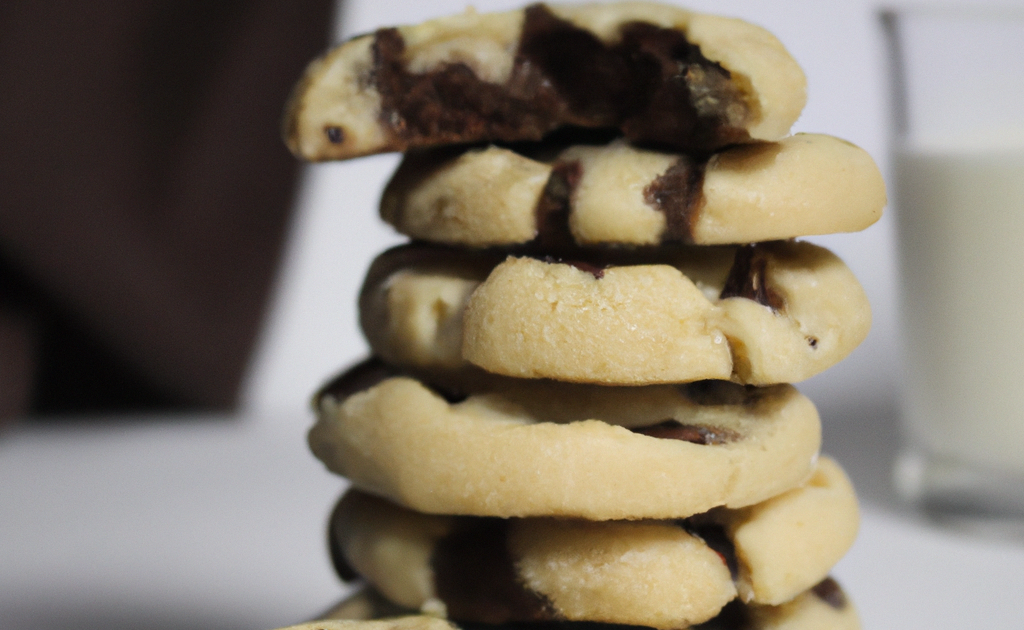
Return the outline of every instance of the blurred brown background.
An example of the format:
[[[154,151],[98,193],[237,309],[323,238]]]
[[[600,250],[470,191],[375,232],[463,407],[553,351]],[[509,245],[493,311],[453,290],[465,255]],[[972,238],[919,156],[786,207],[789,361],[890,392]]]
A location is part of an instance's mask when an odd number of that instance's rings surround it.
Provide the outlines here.
[[[120,0],[107,2],[7,0],[0,4],[0,421],[21,416],[160,409],[228,408],[235,403],[239,383],[257,333],[286,230],[298,166],[279,140],[279,117],[288,93],[305,65],[327,45],[333,2],[325,0]]]

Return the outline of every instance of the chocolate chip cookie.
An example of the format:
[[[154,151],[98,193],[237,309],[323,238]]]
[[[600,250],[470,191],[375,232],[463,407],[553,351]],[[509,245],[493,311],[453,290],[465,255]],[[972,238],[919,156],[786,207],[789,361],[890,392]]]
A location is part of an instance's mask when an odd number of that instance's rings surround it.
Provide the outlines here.
[[[416,379],[400,376],[366,380],[358,369],[336,380],[317,398],[317,421],[309,433],[310,450],[331,470],[350,479],[355,486],[415,510],[437,514],[492,516],[560,516],[594,519],[683,518],[719,506],[740,507],[756,504],[799,485],[811,475],[820,443],[820,421],[812,403],[789,385],[755,388],[717,381],[689,385],[619,388],[522,381],[517,389],[458,393],[452,397]]]
[[[586,521],[543,518],[497,519],[425,515],[358,491],[350,491],[338,504],[331,519],[330,534],[336,564],[343,579],[361,576],[394,603],[416,611],[438,600],[453,619],[491,623],[556,619],[639,625],[664,629],[679,628],[710,619],[740,593],[747,603],[782,604],[821,581],[851,545],[857,528],[857,503],[852,487],[836,463],[824,457],[806,484],[755,506],[739,510],[720,509],[680,521]]]
[[[582,258],[568,261],[527,255],[506,257],[502,252],[441,249],[419,246],[394,249],[379,257],[370,270],[360,298],[361,325],[374,351],[389,362],[423,368],[456,368],[469,362],[494,373],[523,378],[550,378],[562,381],[633,385],[725,378],[752,385],[802,381],[841,360],[864,339],[870,326],[870,310],[864,291],[846,266],[826,249],[804,242],[773,242],[739,247],[662,248],[646,253],[576,253]]]
[[[537,3],[519,11],[483,14],[472,11],[415,25],[384,29],[349,40],[312,63],[293,94],[285,116],[284,137],[294,154],[310,160],[340,159],[384,151],[402,151],[416,147],[484,141],[537,140],[563,126],[618,129],[630,142],[651,143],[693,151],[710,151],[726,145],[758,139],[776,140],[786,135],[806,102],[805,75],[779,41],[764,29],[739,20],[699,14],[675,7],[644,2],[551,6]]]
[[[887,199],[880,171],[867,153],[844,140],[821,134],[799,134],[778,141],[736,145],[702,158],[634,147],[619,139],[609,143],[560,147],[547,144],[424,150],[408,153],[382,194],[381,218],[414,239],[475,248],[532,244],[537,249],[555,250],[573,246],[607,245],[648,246],[668,242],[703,244],[745,243],[862,230],[880,218]]]

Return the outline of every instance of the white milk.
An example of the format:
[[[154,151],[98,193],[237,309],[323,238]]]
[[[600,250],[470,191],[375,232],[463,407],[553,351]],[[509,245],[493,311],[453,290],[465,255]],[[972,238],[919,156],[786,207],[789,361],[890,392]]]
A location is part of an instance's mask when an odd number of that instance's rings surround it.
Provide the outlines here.
[[[932,147],[894,154],[896,178],[895,195],[900,233],[908,391],[905,426],[912,432],[911,439],[927,453],[948,456],[969,464],[1024,473],[1024,140],[1015,149],[953,150]]]

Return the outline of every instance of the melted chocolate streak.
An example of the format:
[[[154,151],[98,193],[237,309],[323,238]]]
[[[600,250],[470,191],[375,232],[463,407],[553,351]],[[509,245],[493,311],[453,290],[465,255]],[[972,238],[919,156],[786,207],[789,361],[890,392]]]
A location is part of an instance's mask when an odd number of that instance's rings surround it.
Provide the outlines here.
[[[361,576],[350,564],[345,556],[340,540],[334,534],[334,525],[336,521],[340,520],[342,513],[341,511],[342,503],[338,502],[328,520],[329,525],[327,531],[329,552],[331,561],[336,573],[343,582],[351,582],[361,578]]]
[[[698,524],[691,520],[681,520],[678,525],[689,533],[704,541],[709,548],[717,553],[729,570],[733,581],[737,580],[739,575],[739,566],[733,542],[726,533],[724,528],[716,523],[702,523]]]
[[[682,156],[669,168],[643,190],[644,202],[666,215],[666,228],[662,241],[693,243],[692,227],[700,209],[704,205],[703,182],[707,163],[706,159],[696,161],[688,156]],[[569,227],[569,219],[574,201],[573,195],[582,177],[582,168],[578,161],[556,163],[535,208],[537,236],[530,245],[542,249],[569,249],[577,245]]]
[[[566,264],[580,270],[591,274],[598,280],[604,277],[606,267],[596,265],[583,261],[571,259],[565,259],[558,257],[546,256],[542,259],[547,263],[552,264]]]
[[[847,605],[847,600],[844,593],[836,581],[829,576],[812,588],[812,592],[833,608],[837,610],[843,610]]]
[[[569,227],[569,220],[574,193],[582,176],[582,167],[578,161],[561,162],[554,165],[546,185],[538,201],[535,211],[537,235],[533,243],[536,247],[551,250],[570,249],[576,244]]]
[[[785,300],[767,284],[767,260],[761,252],[761,248],[756,244],[742,246],[737,250],[733,265],[719,298],[741,297],[753,300],[772,309],[777,312],[783,309]]]
[[[749,406],[755,405],[768,390],[750,385],[742,385],[722,380],[705,380],[685,384],[681,384],[677,386],[693,403],[704,406],[738,405]]]
[[[633,429],[632,432],[661,439],[672,439],[684,441],[700,445],[720,445],[739,440],[740,436],[734,432],[723,428],[684,424],[674,419],[669,419],[657,424]]]
[[[507,547],[507,520],[492,518],[471,520],[466,527],[456,530],[438,542],[431,559],[436,595],[445,602],[448,616],[453,619],[472,619],[485,623],[497,624],[512,621],[529,621],[550,620],[554,618],[553,608],[543,597],[527,589],[519,580],[512,557]]]
[[[666,229],[663,240],[670,241],[693,242],[693,225],[705,200],[703,196],[703,184],[707,160],[696,162],[690,158],[683,156],[662,175],[644,189],[644,198],[647,203],[664,213],[666,217]]]
[[[378,30],[373,43],[374,67],[369,78],[381,96],[381,122],[391,135],[393,146],[402,148],[441,143],[460,143],[487,140],[498,141],[539,140],[559,126],[619,127],[630,141],[705,152],[750,138],[745,130],[729,125],[723,114],[700,114],[696,108],[690,83],[697,83],[701,91],[711,90],[711,98],[699,98],[722,103],[720,113],[735,104],[746,105],[726,69],[702,56],[699,47],[688,42],[682,32],[636,21],[622,25],[619,42],[609,47],[591,33],[555,16],[546,6],[539,4],[525,8],[524,22],[510,78],[504,86],[483,81],[464,63],[448,63],[436,70],[419,74],[408,73],[403,58],[405,43],[397,28]]]

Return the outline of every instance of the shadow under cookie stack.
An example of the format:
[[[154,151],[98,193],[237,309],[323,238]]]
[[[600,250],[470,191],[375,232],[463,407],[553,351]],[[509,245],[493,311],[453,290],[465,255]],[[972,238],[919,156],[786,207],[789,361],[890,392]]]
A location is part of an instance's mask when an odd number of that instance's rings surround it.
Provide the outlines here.
[[[871,315],[862,287],[836,255],[796,237],[864,229],[879,218],[886,200],[882,178],[869,156],[849,143],[824,135],[788,135],[805,102],[805,75],[773,35],[747,23],[645,2],[598,5],[532,6],[511,13],[461,15],[353,38],[311,65],[288,106],[285,134],[292,151],[309,160],[345,159],[385,151],[407,152],[382,197],[381,216],[413,242],[385,252],[373,263],[360,296],[361,323],[374,355],[327,384],[315,397],[317,420],[308,437],[314,455],[353,484],[329,520],[331,558],[344,581],[362,580],[361,590],[306,629],[422,630],[540,625],[616,624],[668,629],[858,629],[857,614],[828,572],[853,543],[858,523],[857,499],[841,467],[819,453],[821,429],[816,409],[792,386],[843,359],[867,334]]]

